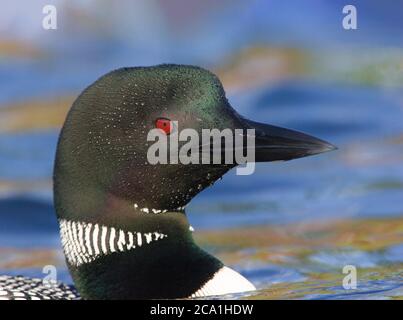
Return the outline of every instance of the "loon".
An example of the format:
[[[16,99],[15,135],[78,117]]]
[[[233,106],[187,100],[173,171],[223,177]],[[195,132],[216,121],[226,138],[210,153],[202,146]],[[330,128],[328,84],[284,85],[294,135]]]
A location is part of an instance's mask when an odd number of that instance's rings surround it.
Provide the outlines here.
[[[193,128],[199,132],[203,129],[255,129],[255,162],[263,162],[295,159],[336,149],[332,144],[303,133],[249,120],[238,114],[228,102],[222,84],[213,73],[196,66],[165,64],[156,66],[122,68],[104,75],[83,91],[72,105],[61,131],[57,147],[54,169],[54,203],[60,228],[61,240],[68,268],[76,287],[60,284],[44,284],[38,279],[4,276],[0,278],[0,299],[141,299],[194,298],[256,290],[251,282],[197,245],[193,240],[191,227],[186,216],[185,208],[192,198],[238,164],[217,163],[213,164],[150,164],[147,160],[147,151],[151,142],[147,141],[147,134],[151,129],[159,128],[169,135],[172,121],[177,121],[179,128]]]

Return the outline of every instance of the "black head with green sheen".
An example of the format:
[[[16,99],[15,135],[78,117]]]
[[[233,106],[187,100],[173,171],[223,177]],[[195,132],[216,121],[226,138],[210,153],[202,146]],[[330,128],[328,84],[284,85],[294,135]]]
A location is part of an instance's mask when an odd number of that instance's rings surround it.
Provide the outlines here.
[[[198,193],[212,184],[237,164],[150,164],[147,158],[147,151],[153,142],[146,141],[148,133],[159,125],[158,120],[177,121],[178,126],[175,130],[191,128],[199,132],[203,129],[255,129],[255,154],[256,162],[294,159],[335,149],[331,144],[302,133],[248,120],[239,115],[229,104],[219,79],[213,74],[199,67],[179,65],[160,65],[151,67],[122,68],[107,74],[85,89],[74,103],[68,115],[59,138],[54,173],[54,191],[55,205],[59,221],[73,221],[85,223],[81,227],[77,225],[77,237],[83,237],[83,247],[81,251],[85,251],[85,238],[96,238],[93,231],[87,236],[83,228],[97,224],[120,230],[145,233],[157,232],[168,236],[163,239],[132,250],[103,255],[101,241],[98,258],[79,264],[68,263],[75,282],[82,295],[89,298],[128,298],[183,297],[192,293],[222,264],[194,244],[183,207]],[[118,247],[119,235],[110,232],[104,237],[112,237]]]

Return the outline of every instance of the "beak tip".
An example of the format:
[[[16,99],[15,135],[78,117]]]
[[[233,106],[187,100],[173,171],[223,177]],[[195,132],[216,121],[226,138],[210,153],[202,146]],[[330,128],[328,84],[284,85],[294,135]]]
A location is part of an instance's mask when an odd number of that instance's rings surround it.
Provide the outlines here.
[[[334,151],[338,149],[338,147],[330,143],[326,142],[322,143],[321,142],[320,146],[313,151],[313,154],[318,154],[327,152]]]
[[[337,147],[328,142],[305,133],[293,130],[256,122],[244,119],[246,128],[254,128],[256,131],[256,145],[257,149],[256,158],[257,162],[265,162],[283,160],[285,161],[319,154],[335,150],[337,150]]]

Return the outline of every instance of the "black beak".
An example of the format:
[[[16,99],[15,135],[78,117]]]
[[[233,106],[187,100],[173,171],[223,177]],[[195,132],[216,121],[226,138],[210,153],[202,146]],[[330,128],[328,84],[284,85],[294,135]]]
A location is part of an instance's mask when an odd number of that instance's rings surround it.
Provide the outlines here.
[[[337,149],[334,145],[322,140],[306,134],[297,131],[260,123],[249,120],[243,118],[242,121],[245,129],[255,129],[255,162],[265,162],[281,160],[289,160],[331,151]]]

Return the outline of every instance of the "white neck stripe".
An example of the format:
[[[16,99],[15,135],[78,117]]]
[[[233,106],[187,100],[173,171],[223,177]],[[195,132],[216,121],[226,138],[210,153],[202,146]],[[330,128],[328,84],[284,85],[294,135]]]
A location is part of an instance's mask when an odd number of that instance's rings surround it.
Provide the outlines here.
[[[164,209],[147,208],[147,207],[142,208],[141,209],[137,203],[134,203],[134,208],[139,210],[140,212],[145,213],[152,213],[156,214],[170,212],[168,211],[173,212],[182,211],[184,210],[186,206],[177,207],[177,208],[172,210]]]
[[[93,234],[92,243],[94,247],[94,251],[95,255],[99,255],[100,253],[99,247],[98,246],[98,242],[99,228],[98,224],[95,224],[94,226],[94,230]]]
[[[166,238],[168,235],[157,232],[144,233],[125,231],[102,225],[89,223],[70,221],[62,219],[60,222],[60,231],[63,248],[67,259],[70,264],[77,266],[94,261],[101,256],[111,254],[115,252],[123,252],[134,249],[143,245]]]

